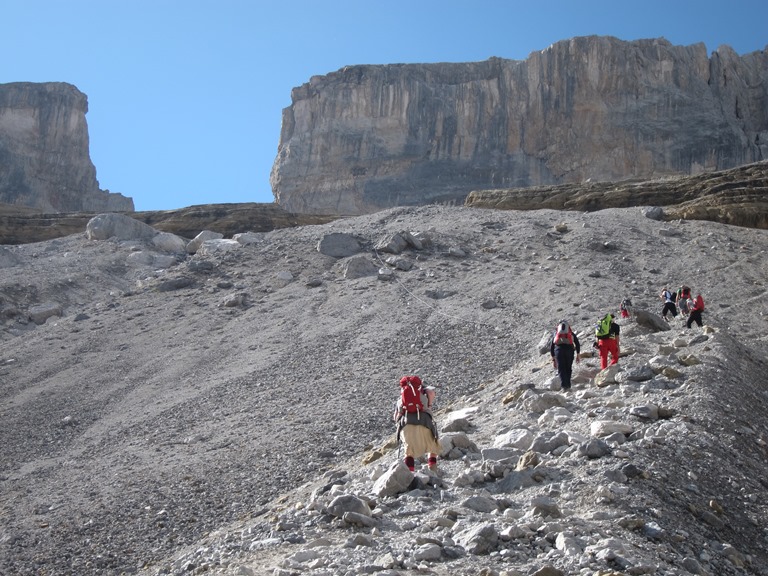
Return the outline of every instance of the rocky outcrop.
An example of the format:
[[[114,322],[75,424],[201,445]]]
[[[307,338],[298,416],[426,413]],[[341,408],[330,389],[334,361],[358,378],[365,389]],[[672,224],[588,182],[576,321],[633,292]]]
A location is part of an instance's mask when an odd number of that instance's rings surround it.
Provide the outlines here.
[[[149,225],[160,231],[172,233],[187,238],[194,238],[201,230],[211,230],[228,237],[245,231],[264,232],[282,228],[326,223],[336,218],[330,216],[293,214],[286,211],[276,204],[256,203],[240,204],[217,204],[193,206],[177,210],[133,212],[129,213],[132,218]],[[32,209],[0,204],[0,245],[12,245],[43,241],[84,232],[89,221],[96,213],[89,212],[45,214]]]
[[[469,207],[511,210],[535,210],[545,208],[561,210],[590,211],[609,208],[621,208],[637,206],[662,206],[665,219],[706,220],[747,227],[768,229],[768,160],[731,169],[686,177],[669,178],[646,181],[634,181],[574,184],[495,190],[472,191],[464,203]]]
[[[198,205],[170,211],[150,211],[133,213],[133,217],[161,231],[168,232],[187,238],[193,238],[202,230],[211,230],[230,238],[235,234],[248,231],[255,232],[264,232],[276,229],[307,225],[322,224],[332,221],[337,218],[332,216],[306,215],[291,213],[276,204],[262,203],[244,203],[240,204],[218,204]]]
[[[100,190],[96,175],[96,170],[89,157],[89,137],[85,115],[87,111],[87,97],[74,86],[64,83],[25,83],[0,84],[0,202],[40,209],[43,213],[72,212],[131,211],[134,207],[132,199],[119,194]]]
[[[708,56],[705,45],[674,46],[662,38],[627,42],[610,37],[592,36],[559,42],[521,62],[496,58],[477,63],[350,66],[325,76],[317,76],[292,91],[292,105],[284,110],[280,143],[271,178],[275,199],[291,212],[357,214],[392,206],[462,201],[471,190],[523,187],[687,175],[730,168],[768,158],[768,50],[740,56],[724,45]]]

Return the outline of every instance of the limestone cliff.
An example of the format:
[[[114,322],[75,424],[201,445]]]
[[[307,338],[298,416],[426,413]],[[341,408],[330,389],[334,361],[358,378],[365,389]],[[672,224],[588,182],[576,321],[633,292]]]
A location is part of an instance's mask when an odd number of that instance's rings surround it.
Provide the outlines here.
[[[87,111],[87,97],[74,86],[64,83],[20,83],[0,84],[0,202],[39,209],[45,213],[72,212],[130,211],[134,208],[132,199],[99,189],[95,168],[89,156],[89,135],[85,115]]]
[[[270,181],[277,202],[291,212],[360,214],[391,206],[462,201],[471,190],[509,188],[693,174],[738,166],[768,158],[768,50],[740,56],[725,45],[708,56],[704,44],[674,46],[664,39],[624,41],[615,38],[592,36],[559,42],[523,61],[492,58],[484,62],[365,66],[353,66],[313,79],[292,91],[292,105],[284,110],[280,142]]]

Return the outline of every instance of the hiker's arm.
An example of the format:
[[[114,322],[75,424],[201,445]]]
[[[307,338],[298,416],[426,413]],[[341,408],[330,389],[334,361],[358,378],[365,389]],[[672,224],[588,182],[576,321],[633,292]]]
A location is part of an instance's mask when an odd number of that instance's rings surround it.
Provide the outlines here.
[[[400,418],[402,414],[402,404],[400,400],[398,400],[395,404],[395,409],[393,415],[393,420],[396,424]]]
[[[578,338],[574,332],[574,337],[573,335],[574,341],[575,353],[575,358],[577,363],[580,362],[580,343]]]

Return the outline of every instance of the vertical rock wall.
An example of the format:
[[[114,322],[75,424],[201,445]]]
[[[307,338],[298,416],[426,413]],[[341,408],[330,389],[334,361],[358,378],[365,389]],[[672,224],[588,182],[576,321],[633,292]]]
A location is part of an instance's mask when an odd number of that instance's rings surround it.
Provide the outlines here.
[[[90,159],[88,129],[85,117],[87,110],[87,97],[73,86],[65,83],[0,83],[0,203],[37,208],[47,213],[67,212],[132,211],[133,199],[100,190],[95,168]]]
[[[732,167],[768,157],[768,51],[740,56],[726,46],[707,56],[705,45],[675,46],[662,39],[627,42],[610,37],[583,37],[559,42],[521,62],[494,58],[479,63],[353,66],[313,79],[292,91],[292,105],[285,109],[278,153],[270,178],[277,203],[287,210],[300,213],[360,214],[396,205],[416,205],[437,202],[462,202],[471,190],[679,175]]]

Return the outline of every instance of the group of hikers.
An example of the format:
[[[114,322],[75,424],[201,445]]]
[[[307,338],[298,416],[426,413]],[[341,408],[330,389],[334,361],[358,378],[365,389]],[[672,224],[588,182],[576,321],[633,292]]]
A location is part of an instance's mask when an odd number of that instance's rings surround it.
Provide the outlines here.
[[[561,320],[554,331],[550,344],[550,356],[560,379],[562,390],[567,391],[571,389],[572,367],[574,360],[578,363],[581,359],[581,347],[578,337],[571,327],[567,320]],[[595,329],[595,339],[593,345],[598,351],[600,359],[601,370],[617,363],[620,355],[620,327],[612,313],[608,313],[599,320]]]
[[[437,456],[440,451],[437,431],[432,414],[435,397],[435,387],[426,386],[418,375],[407,375],[400,379],[400,396],[396,404],[393,418],[397,426],[398,443],[403,440],[405,447],[405,464],[413,473],[417,459],[427,455],[428,469],[434,473],[437,469]],[[560,320],[550,338],[549,350],[553,365],[558,374],[562,390],[567,392],[571,389],[572,369],[574,360],[578,363],[581,359],[581,343],[567,320]],[[680,311],[688,316],[686,327],[690,328],[694,322],[701,328],[704,303],[701,293],[693,297],[690,287],[683,285],[674,293],[665,286],[659,295],[663,303],[661,317],[669,322],[668,314],[676,317]],[[595,328],[593,347],[598,350],[601,370],[618,363],[620,352],[620,327],[612,313],[608,313],[599,320]],[[625,298],[620,305],[621,318],[632,318],[632,304],[630,298]]]
[[[551,339],[550,352],[553,364],[557,371],[564,391],[571,390],[572,361],[580,362],[580,342],[566,320],[562,320],[557,326]],[[703,324],[702,315],[704,308],[704,300],[700,293],[693,298],[691,288],[683,284],[676,292],[672,292],[665,286],[660,294],[663,304],[661,315],[667,322],[669,313],[675,318],[678,314],[678,303],[681,312],[688,315],[686,324],[689,329],[694,322],[701,328]],[[620,355],[620,327],[612,313],[607,313],[598,323],[595,329],[595,340],[593,346],[598,349],[601,370],[617,363]],[[621,318],[630,318],[632,314],[632,301],[626,297],[620,304]]]
[[[704,301],[702,296],[699,292],[694,299],[690,287],[683,285],[675,292],[670,290],[665,286],[662,290],[659,296],[663,303],[661,315],[665,320],[669,321],[668,314],[675,318],[678,314],[678,307],[680,313],[688,317],[686,324],[688,328],[691,328],[694,321],[700,328],[703,324],[702,317],[702,313],[704,309]]]

